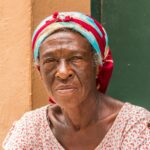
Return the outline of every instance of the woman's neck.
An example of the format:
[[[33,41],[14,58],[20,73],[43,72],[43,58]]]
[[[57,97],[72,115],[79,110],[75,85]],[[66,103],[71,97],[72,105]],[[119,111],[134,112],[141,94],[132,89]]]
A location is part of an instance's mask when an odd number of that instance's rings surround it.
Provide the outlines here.
[[[99,94],[95,94],[95,96],[90,97],[85,100],[79,105],[75,107],[69,108],[67,108],[63,109],[63,113],[67,124],[73,128],[75,130],[79,130],[87,127],[97,121],[98,115],[98,110],[99,106],[100,98]]]

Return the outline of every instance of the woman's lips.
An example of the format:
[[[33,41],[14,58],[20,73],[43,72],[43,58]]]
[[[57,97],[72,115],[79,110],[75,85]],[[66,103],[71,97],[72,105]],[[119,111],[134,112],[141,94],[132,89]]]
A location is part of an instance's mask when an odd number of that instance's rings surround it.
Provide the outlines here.
[[[60,86],[56,88],[56,91],[61,94],[67,94],[72,93],[78,90],[76,89],[78,88],[68,85],[64,86]]]
[[[67,94],[75,92],[76,89],[63,89],[61,90],[57,90],[58,93],[63,94]]]

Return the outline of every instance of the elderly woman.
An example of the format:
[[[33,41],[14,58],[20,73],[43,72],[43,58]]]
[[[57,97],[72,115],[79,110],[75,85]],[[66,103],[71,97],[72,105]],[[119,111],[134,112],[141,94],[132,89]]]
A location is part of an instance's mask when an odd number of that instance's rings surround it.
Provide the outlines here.
[[[66,149],[71,150],[120,150],[131,150],[135,149],[146,150],[150,149],[150,112],[143,108],[119,101],[108,96],[104,95],[112,73],[113,66],[113,62],[110,50],[108,44],[108,38],[106,33],[101,24],[91,17],[78,12],[64,12],[60,13],[55,13],[42,21],[35,31],[33,37],[32,45],[35,63],[41,75],[41,77],[50,97],[50,101],[53,103],[38,109],[25,113],[23,117],[13,125],[3,144],[4,149],[43,150],[62,150]]]

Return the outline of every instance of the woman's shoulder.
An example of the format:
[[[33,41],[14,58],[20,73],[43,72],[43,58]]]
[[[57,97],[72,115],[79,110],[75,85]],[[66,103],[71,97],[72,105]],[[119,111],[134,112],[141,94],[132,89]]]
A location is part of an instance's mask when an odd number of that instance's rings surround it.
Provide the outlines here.
[[[35,145],[37,145],[37,142],[40,142],[41,137],[46,138],[44,139],[49,138],[46,133],[50,132],[49,131],[49,127],[46,118],[46,112],[48,105],[43,107],[42,107],[25,113],[19,120],[14,122],[5,139],[3,143],[3,147],[4,149],[8,149],[13,147],[14,148],[19,148],[21,149]]]
[[[111,108],[115,111],[118,111],[119,117],[121,114],[121,119],[122,117],[124,121],[125,120],[127,119],[128,121],[129,117],[131,119],[132,117],[132,121],[135,122],[139,120],[141,120],[150,121],[150,111],[149,111],[146,109],[140,106],[135,105],[128,102],[123,102],[117,99],[115,99],[111,97],[107,96],[103,96],[103,98],[109,107],[113,107]]]
[[[142,107],[131,104],[127,102],[122,106],[116,118],[114,123],[111,128],[107,134],[105,139],[102,144],[102,147],[106,147],[104,146],[109,145],[111,146],[115,149],[150,149],[150,112],[146,109]]]
[[[19,120],[14,122],[14,124],[19,124],[23,126],[29,127],[30,125],[36,127],[36,126],[40,127],[44,122],[45,124],[46,118],[46,113],[48,106],[48,105],[44,106],[41,106],[43,107],[37,108],[35,109],[27,112],[23,114],[23,115]]]
[[[45,105],[47,106],[43,106],[39,108],[37,108],[35,109],[24,113],[21,118],[13,123],[13,125],[19,125],[29,127],[31,125],[35,127],[37,124],[39,128],[40,124],[45,123],[46,119],[46,112],[49,105]]]
[[[124,131],[122,137],[124,137],[122,141],[122,146],[126,147],[127,145],[130,150],[130,148],[141,149],[149,149],[150,147],[150,112],[146,109],[142,107],[130,104],[131,103],[125,103],[124,109],[122,113],[122,121],[124,121]]]
[[[33,110],[26,112],[21,118],[21,119],[25,118],[23,119],[29,119],[30,121],[34,121],[33,122],[38,120],[41,121],[44,119],[45,119],[46,113],[46,111],[49,105],[45,105],[47,106],[43,106],[39,108],[37,108]]]
[[[126,102],[122,107],[117,117],[117,119],[116,119],[118,124],[122,124],[120,125],[122,126],[124,130],[124,134],[131,133],[131,131],[138,134],[144,130],[149,130],[149,136],[150,134],[150,111],[149,111],[146,109],[140,106],[134,105],[130,103]]]
[[[132,119],[130,120],[134,123],[135,122],[141,121],[139,120],[143,121],[141,120],[148,122],[150,122],[150,111],[149,111],[146,109],[140,106],[134,105],[130,103],[126,102],[124,105],[124,109],[122,114],[126,119],[126,117]]]
[[[144,133],[144,131],[148,133],[148,136],[150,136],[150,111],[149,111],[146,109],[140,106],[137,106],[129,103],[125,103],[124,109],[122,113],[122,118],[125,122],[126,120],[126,134],[132,134],[131,131],[134,132],[134,133],[140,135],[138,134]]]

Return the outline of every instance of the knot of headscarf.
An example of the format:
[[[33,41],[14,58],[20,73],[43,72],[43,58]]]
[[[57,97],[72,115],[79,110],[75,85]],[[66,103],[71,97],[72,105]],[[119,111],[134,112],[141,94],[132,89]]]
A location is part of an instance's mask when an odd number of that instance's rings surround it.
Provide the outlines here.
[[[92,46],[98,55],[100,60],[99,70],[100,70],[96,80],[98,86],[99,83],[98,90],[104,93],[105,93],[111,77],[113,68],[113,60],[111,54],[111,52],[108,45],[108,38],[107,34],[105,30],[100,23],[93,18],[84,14],[77,12],[55,12],[54,14],[44,19],[39,25],[34,32],[32,39],[32,47],[34,58],[35,63],[38,67],[37,59],[38,60],[40,46],[45,39],[52,33],[56,30],[63,28],[68,28],[76,30],[78,32],[85,37]]]

